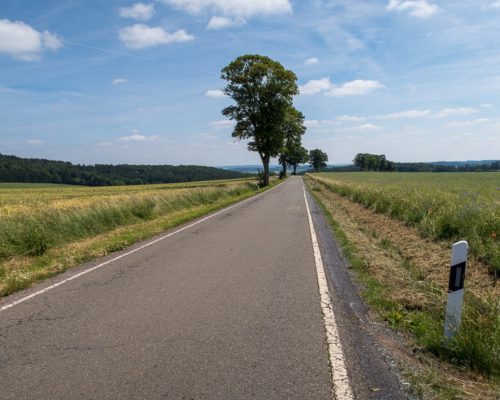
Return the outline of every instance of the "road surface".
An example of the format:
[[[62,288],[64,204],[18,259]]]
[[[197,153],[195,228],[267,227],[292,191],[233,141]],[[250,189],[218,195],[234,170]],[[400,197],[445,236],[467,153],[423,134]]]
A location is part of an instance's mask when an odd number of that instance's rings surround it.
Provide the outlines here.
[[[130,254],[128,249],[68,272],[26,291],[2,299],[0,306],[5,306],[47,287],[50,289],[0,312],[0,399],[333,399],[334,395],[313,249],[301,178],[293,177],[277,187],[143,248],[144,243],[135,246],[136,251]],[[362,322],[350,298],[341,298],[335,283],[331,282],[341,341],[343,345],[353,398],[399,399],[404,397],[396,377],[359,327]],[[328,278],[335,280],[333,264],[345,269],[341,262],[332,255],[336,251],[314,202],[308,197],[324,254]],[[127,255],[69,281],[72,277],[118,255]]]

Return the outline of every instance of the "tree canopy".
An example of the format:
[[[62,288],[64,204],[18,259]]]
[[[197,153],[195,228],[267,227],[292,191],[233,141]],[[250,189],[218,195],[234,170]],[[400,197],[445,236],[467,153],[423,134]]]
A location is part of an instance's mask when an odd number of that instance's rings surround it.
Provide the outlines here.
[[[315,170],[317,172],[322,168],[326,167],[327,166],[326,162],[328,161],[328,155],[321,150],[319,149],[315,149],[310,151],[309,156],[309,162],[310,164]]]
[[[294,174],[296,169],[297,163],[303,162],[307,162],[307,158],[303,161],[296,161],[299,156],[299,149],[303,148],[301,143],[302,137],[306,130],[304,123],[304,115],[293,107],[290,107],[285,116],[282,127],[285,137],[285,141],[279,155],[278,161],[283,166],[282,174],[285,178],[288,165],[292,165],[293,160],[295,162]]]
[[[362,170],[369,171],[396,171],[396,166],[394,162],[387,160],[385,155],[378,155],[366,153],[358,153],[353,161],[354,165],[358,167]]]
[[[284,68],[280,63],[264,56],[258,55],[245,55],[237,58],[222,70],[221,78],[228,82],[223,92],[237,103],[222,110],[223,115],[237,122],[231,136],[240,139],[249,139],[248,150],[258,152],[264,167],[264,185],[269,185],[269,162],[271,157],[277,157],[282,149],[285,141],[285,119],[293,104],[293,96],[298,94],[297,78],[293,72]]]
[[[56,183],[93,186],[164,183],[237,178],[246,176],[238,172],[209,167],[188,165],[182,166],[160,165],[107,165],[103,164],[89,165],[77,165],[67,162],[38,159],[29,159],[0,154],[0,182]]]

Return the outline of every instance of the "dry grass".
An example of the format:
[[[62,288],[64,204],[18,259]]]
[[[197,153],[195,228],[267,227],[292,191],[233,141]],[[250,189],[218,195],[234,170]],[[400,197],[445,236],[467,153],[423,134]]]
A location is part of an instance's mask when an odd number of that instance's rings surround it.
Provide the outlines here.
[[[364,286],[364,294],[376,317],[385,320],[388,325],[404,334],[406,345],[402,346],[398,343],[382,337],[386,341],[385,346],[391,348],[399,361],[416,394],[425,399],[498,399],[499,386],[494,383],[497,377],[465,368],[459,359],[446,358],[446,353],[441,353],[442,317],[446,299],[450,258],[450,249],[447,243],[432,240],[421,236],[417,229],[351,201],[333,192],[315,177],[308,177],[307,181],[315,195],[332,217],[341,234],[345,236],[345,249],[355,267]],[[478,298],[488,302],[499,297],[499,287],[488,272],[488,266],[475,259],[471,259],[466,280],[467,292],[466,300]]]

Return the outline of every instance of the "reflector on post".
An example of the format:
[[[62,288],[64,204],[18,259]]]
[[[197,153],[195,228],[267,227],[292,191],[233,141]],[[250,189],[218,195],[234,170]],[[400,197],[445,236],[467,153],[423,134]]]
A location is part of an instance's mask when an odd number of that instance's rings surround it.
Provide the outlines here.
[[[451,339],[459,330],[461,322],[462,307],[464,291],[464,281],[467,263],[468,243],[465,241],[456,242],[452,247],[452,258],[450,271],[448,293],[449,291],[446,310],[444,330],[444,335],[446,339]]]

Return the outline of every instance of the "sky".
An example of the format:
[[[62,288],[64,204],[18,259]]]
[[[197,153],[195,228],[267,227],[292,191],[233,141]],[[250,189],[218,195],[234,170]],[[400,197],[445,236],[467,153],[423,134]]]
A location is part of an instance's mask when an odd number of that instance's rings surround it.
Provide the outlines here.
[[[0,153],[89,164],[100,163],[235,165],[260,163],[257,153],[247,151],[246,142],[232,139],[232,123],[222,117],[221,110],[232,102],[221,91],[226,83],[220,79],[220,70],[241,54],[261,54],[277,60],[297,75],[300,92],[293,104],[305,115],[307,130],[302,142],[307,149],[320,148],[328,154],[330,163],[348,163],[360,152],[382,154],[397,162],[500,159],[500,0],[153,0],[142,2],[119,0],[0,0]]]

